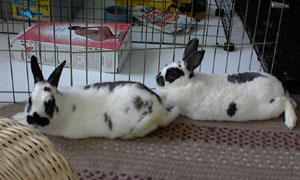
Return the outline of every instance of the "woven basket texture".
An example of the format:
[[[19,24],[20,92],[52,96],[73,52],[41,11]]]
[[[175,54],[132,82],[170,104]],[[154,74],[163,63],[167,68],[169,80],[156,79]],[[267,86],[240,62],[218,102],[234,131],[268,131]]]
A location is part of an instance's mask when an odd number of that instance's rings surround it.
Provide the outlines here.
[[[13,121],[6,118],[0,117],[0,165],[0,179],[7,180],[75,180],[79,179],[77,175],[73,169],[64,157],[59,151],[45,136],[26,127],[18,123]]]

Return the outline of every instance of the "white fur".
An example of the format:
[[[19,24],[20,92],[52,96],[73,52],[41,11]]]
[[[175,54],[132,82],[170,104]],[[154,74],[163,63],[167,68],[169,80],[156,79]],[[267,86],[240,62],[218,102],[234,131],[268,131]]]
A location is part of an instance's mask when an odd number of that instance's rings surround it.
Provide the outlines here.
[[[165,108],[159,96],[142,84],[133,82],[98,83],[84,87],[73,87],[58,90],[57,88],[60,76],[66,61],[64,61],[52,72],[47,81],[45,80],[41,71],[36,56],[31,56],[31,69],[33,74],[35,85],[32,94],[27,103],[25,110],[25,115],[19,114],[13,117],[19,121],[29,125],[46,134],[57,136],[63,136],[69,138],[104,137],[113,138],[120,138],[127,139],[144,136],[160,126],[165,126],[172,122],[179,114],[179,107]]]
[[[157,90],[159,95],[164,99],[166,106],[177,106],[180,108],[181,114],[190,118],[197,120],[215,120],[238,121],[261,120],[277,117],[285,111],[285,123],[289,129],[295,126],[297,118],[290,98],[285,95],[284,90],[280,82],[274,77],[269,74],[260,72],[264,77],[258,77],[250,81],[243,83],[232,83],[227,80],[227,75],[222,75],[198,73],[194,73],[194,77],[189,78],[191,73],[185,67],[185,62],[174,62],[162,69],[161,74],[164,77],[168,68],[175,67],[183,70],[185,75],[180,77],[171,83],[165,81],[165,86],[158,86]],[[237,111],[233,116],[229,116],[227,112],[229,106],[232,102],[236,103]],[[274,101],[271,103],[272,98]]]
[[[49,99],[49,92],[44,92],[44,87],[50,87],[56,102],[59,111],[54,113],[49,125],[43,127],[39,126],[34,127],[43,133],[58,136],[63,136],[69,138],[103,137],[114,138],[121,138],[126,139],[145,136],[145,135],[154,130],[159,126],[165,126],[174,120],[179,114],[179,109],[176,107],[172,108],[170,112],[166,110],[164,106],[159,101],[157,97],[146,90],[139,87],[137,83],[118,86],[111,92],[108,87],[103,87],[99,89],[93,87],[88,89],[72,87],[66,90],[60,90],[58,91],[47,82],[36,82],[31,98],[32,100],[32,106],[30,112],[25,115],[31,115],[36,112],[43,117],[48,117],[44,109],[43,103]],[[153,101],[153,106],[152,113],[148,113],[140,122],[137,122],[141,119],[142,113],[146,111],[148,107],[144,107],[139,110],[134,106],[134,99],[139,96],[145,102]],[[110,129],[104,115],[106,113],[111,118],[112,124],[112,128]],[[130,108],[126,114],[126,108]]]
[[[26,115],[25,112],[22,112],[18,113],[14,115],[11,117],[13,120],[25,125],[27,125],[26,119]]]

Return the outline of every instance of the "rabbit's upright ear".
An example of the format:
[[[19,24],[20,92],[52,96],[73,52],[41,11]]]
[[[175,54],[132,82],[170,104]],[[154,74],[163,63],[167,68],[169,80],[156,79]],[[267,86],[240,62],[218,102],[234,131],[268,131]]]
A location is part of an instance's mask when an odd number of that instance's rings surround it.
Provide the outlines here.
[[[33,74],[34,80],[35,85],[37,82],[44,81],[44,78],[39,66],[36,56],[32,56],[31,59],[31,69]]]
[[[200,65],[203,59],[205,52],[205,50],[200,50],[202,51],[197,51],[192,54],[189,58],[184,61],[186,69],[189,71],[192,71]]]
[[[63,69],[64,65],[65,67],[66,61],[64,61],[52,72],[47,81],[53,86],[56,87],[58,86],[58,83]]]
[[[197,51],[198,47],[199,41],[197,38],[193,38],[195,39],[190,40],[187,45],[184,51],[183,57],[183,61],[187,60],[193,53]]]

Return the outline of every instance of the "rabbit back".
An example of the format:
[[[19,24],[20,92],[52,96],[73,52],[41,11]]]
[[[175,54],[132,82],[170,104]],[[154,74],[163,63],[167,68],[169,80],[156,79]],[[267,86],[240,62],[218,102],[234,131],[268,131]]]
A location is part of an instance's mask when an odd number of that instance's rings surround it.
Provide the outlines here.
[[[160,88],[160,93],[165,99],[167,105],[176,105],[180,108],[181,114],[193,119],[202,120],[224,120],[237,121],[256,120],[267,119],[278,116],[283,112],[285,101],[287,100],[282,85],[277,79],[270,75],[265,73],[257,72],[257,77],[250,80],[240,80],[232,75],[214,75],[195,73],[195,77],[181,82],[173,83],[176,87]]]
[[[163,105],[160,97],[143,85],[139,83],[119,83],[118,85],[112,83],[108,84],[98,83],[86,86],[82,89],[75,89],[73,88],[69,91],[64,93],[66,97],[64,100],[70,104],[65,106],[70,106],[69,111],[66,111],[63,116],[70,120],[64,124],[65,128],[60,130],[62,136],[73,138],[80,138],[96,136],[100,137],[119,138],[125,138],[125,139],[144,136],[158,127],[168,124],[176,118],[179,114],[179,108],[173,108],[173,111],[168,111]],[[57,133],[52,131],[55,135]]]

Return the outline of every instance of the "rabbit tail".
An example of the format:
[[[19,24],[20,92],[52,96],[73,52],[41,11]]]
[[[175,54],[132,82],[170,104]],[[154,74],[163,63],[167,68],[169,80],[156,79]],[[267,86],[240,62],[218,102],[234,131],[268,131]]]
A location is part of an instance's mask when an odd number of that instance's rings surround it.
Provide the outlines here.
[[[294,128],[296,124],[297,118],[297,114],[296,116],[295,110],[296,102],[293,100],[287,97],[286,97],[284,109],[284,117],[286,126],[290,129]]]

